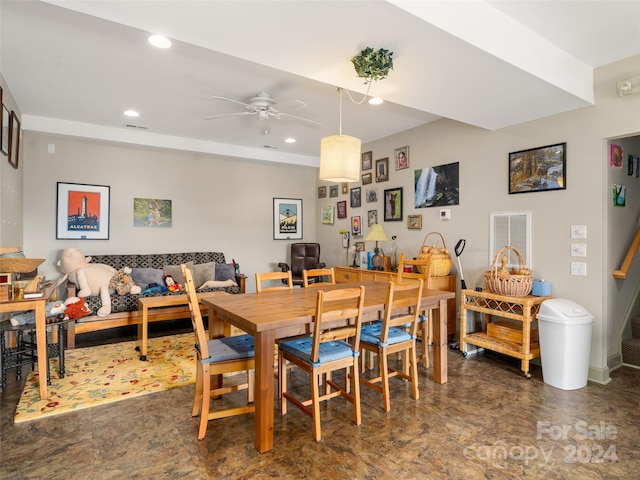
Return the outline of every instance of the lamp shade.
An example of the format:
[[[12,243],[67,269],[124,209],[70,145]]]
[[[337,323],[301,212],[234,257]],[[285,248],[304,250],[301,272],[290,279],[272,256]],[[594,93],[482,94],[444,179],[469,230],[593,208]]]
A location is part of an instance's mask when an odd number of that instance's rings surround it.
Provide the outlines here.
[[[361,140],[355,137],[340,134],[321,138],[320,165],[319,178],[323,180],[337,182],[355,182],[360,180],[360,170]]]
[[[374,224],[367,235],[364,240],[367,241],[389,241],[390,239],[384,230],[382,224]]]

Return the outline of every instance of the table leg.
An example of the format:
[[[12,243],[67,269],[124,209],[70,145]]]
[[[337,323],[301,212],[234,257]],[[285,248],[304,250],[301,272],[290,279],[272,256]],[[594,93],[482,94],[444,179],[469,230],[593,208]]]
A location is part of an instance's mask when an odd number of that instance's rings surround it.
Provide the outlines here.
[[[439,300],[439,307],[435,311],[437,312],[435,321],[433,325],[434,331],[433,339],[434,347],[434,382],[442,384],[447,382],[447,307],[447,300]]]
[[[260,454],[273,449],[274,405],[274,367],[273,354],[275,346],[275,332],[272,330],[255,334],[255,380],[256,384],[255,407],[255,445]]]
[[[46,322],[45,301],[38,301],[35,308],[36,326],[37,358],[39,379],[39,384],[40,398],[44,400],[48,397],[47,386],[47,378],[48,362]]]
[[[142,322],[138,324],[138,339],[142,345],[135,349],[140,351],[140,357],[139,357],[141,361],[146,361],[147,357],[148,339],[148,305],[142,305]]]

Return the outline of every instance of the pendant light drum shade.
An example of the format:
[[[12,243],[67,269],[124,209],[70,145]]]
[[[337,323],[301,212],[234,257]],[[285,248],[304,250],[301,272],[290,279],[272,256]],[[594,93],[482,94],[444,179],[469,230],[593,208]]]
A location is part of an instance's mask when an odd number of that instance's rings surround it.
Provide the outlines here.
[[[319,177],[322,180],[337,182],[355,182],[360,181],[361,140],[355,137],[340,134],[321,138],[320,166]]]

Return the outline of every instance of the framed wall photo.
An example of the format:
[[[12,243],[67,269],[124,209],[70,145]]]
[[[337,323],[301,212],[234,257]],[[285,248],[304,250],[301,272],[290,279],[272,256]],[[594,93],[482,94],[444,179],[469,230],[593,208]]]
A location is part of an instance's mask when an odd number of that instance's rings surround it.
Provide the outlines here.
[[[302,199],[277,198],[273,198],[273,236],[274,240],[303,239],[303,234],[302,230],[303,224]]]
[[[348,194],[349,187],[349,183],[345,182],[344,181],[341,185],[341,190],[342,194]]]
[[[362,175],[362,184],[364,185],[371,184],[372,182],[372,173],[367,173]]]
[[[320,186],[322,187],[318,187],[318,198],[325,198],[327,194],[327,187],[325,186]]]
[[[422,215],[420,214],[418,215],[408,215],[407,222],[407,228],[410,229],[421,230],[422,228]]]
[[[9,150],[9,127],[10,115],[8,110],[6,106],[2,105],[2,109],[1,140],[1,150],[3,154],[8,156]]]
[[[350,204],[351,208],[356,208],[361,206],[361,187],[355,187],[350,190]]]
[[[566,189],[566,143],[562,143],[509,153],[509,194]]]
[[[388,168],[388,164],[389,158],[384,158],[382,159],[376,160],[376,182],[381,182],[389,180]]]
[[[403,193],[403,187],[384,190],[384,221],[401,221],[403,217],[403,203],[402,199]]]
[[[406,146],[395,149],[395,170],[400,170],[405,169],[409,167],[409,146]]]
[[[361,170],[371,170],[372,168],[372,151],[368,151],[361,154],[362,161],[361,162]]]
[[[370,188],[372,189],[367,189],[366,194],[366,199],[367,203],[370,203],[377,202],[377,189],[375,188]]]
[[[369,228],[373,225],[378,223],[378,217],[377,210],[370,210],[367,212],[368,226]]]
[[[331,206],[323,206],[321,209],[321,223],[324,224],[331,224],[331,226],[334,222],[334,208]]]
[[[355,242],[356,250],[358,252],[366,251],[365,250],[365,242],[361,241],[357,241],[359,242]]]
[[[331,185],[329,191],[330,197],[338,197],[339,194],[338,189],[338,185]]]
[[[12,165],[14,169],[18,169],[19,165],[20,141],[20,135],[21,125],[15,111],[11,111],[9,123],[9,142],[8,148],[9,152],[8,161]]]
[[[57,182],[56,232],[56,239],[101,240],[109,240],[110,209],[110,186],[105,186]]]
[[[362,223],[362,219],[361,216],[352,216],[351,219],[351,232],[353,236],[360,235],[362,234],[362,230],[361,227]]]
[[[347,208],[346,201],[339,201],[341,202],[337,202],[337,217],[338,219],[342,219],[346,218],[347,214]]]

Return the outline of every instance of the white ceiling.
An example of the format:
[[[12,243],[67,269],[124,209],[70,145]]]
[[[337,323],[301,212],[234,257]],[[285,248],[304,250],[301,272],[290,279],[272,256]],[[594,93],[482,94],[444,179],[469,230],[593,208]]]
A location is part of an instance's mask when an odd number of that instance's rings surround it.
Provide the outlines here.
[[[0,69],[22,113],[22,128],[313,166],[318,164],[320,137],[339,133],[338,85],[350,91],[358,101],[367,88],[357,76],[349,59],[368,46],[393,50],[394,68],[387,79],[373,84],[371,94],[385,99],[383,106],[355,105],[344,95],[342,132],[362,138],[363,144],[443,117],[493,130],[589,105],[593,103],[593,69],[640,53],[640,1],[306,1],[22,1],[0,0],[1,34]],[[272,120],[270,136],[261,135],[254,115],[204,121],[205,116],[241,111],[243,107],[211,98],[215,95],[246,101],[260,91],[271,93],[282,111],[321,122],[322,127],[310,127],[291,120]],[[146,43],[149,33],[162,33],[173,40],[173,48],[159,51]],[[130,107],[141,112],[139,119],[126,119],[121,113]],[[288,135],[297,138],[296,144],[283,143]]]

